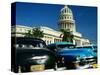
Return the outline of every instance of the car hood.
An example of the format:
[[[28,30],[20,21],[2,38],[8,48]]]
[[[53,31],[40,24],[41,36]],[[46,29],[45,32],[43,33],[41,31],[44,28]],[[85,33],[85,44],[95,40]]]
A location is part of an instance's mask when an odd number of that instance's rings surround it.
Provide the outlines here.
[[[59,51],[57,51],[57,55],[60,56],[58,55],[63,56],[65,56],[69,55],[74,56],[79,56],[81,58],[86,57],[90,57],[94,55],[90,52],[91,51],[80,49],[67,49],[65,48]]]
[[[52,60],[55,60],[55,54],[47,49],[41,49],[43,48],[39,49],[17,49],[16,56],[16,60],[17,58],[16,62],[19,64],[23,64],[21,65],[28,64],[40,64],[47,63],[45,62],[51,60],[52,57]]]

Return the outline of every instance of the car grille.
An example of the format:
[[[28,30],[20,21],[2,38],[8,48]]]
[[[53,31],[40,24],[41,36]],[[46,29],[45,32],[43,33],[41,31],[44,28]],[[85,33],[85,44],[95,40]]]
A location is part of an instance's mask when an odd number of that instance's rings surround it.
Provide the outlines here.
[[[96,61],[94,57],[86,57],[81,59],[80,60],[80,65],[91,64],[96,63]]]

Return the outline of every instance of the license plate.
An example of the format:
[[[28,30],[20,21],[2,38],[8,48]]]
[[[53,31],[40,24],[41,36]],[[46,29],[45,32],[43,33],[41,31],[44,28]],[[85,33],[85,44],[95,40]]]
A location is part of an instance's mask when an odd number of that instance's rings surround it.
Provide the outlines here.
[[[97,68],[97,64],[92,64],[93,69],[94,68]]]
[[[30,70],[31,72],[36,71],[42,71],[46,68],[45,67],[44,65],[32,65],[31,67],[30,65]]]

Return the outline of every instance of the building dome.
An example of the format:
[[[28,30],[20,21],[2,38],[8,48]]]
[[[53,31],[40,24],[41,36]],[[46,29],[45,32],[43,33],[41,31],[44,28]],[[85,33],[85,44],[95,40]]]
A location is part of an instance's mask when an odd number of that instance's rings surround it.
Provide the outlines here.
[[[61,13],[62,13],[65,14],[63,13],[68,14],[72,14],[71,8],[70,10],[65,4],[64,8],[61,9]]]
[[[67,7],[69,6],[65,6],[61,9],[60,14],[60,19],[74,20],[73,19],[73,14],[70,8]]]
[[[71,9],[69,7],[65,5],[60,11],[59,19],[58,24],[59,30],[63,29],[66,30],[74,31],[75,33],[76,29],[75,26],[75,22],[73,18],[73,14]]]

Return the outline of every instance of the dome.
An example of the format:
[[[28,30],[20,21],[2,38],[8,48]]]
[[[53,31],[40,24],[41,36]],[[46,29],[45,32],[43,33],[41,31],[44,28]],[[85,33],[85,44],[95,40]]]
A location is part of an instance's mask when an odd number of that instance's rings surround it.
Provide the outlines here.
[[[68,6],[65,5],[60,11],[60,19],[73,20],[73,14],[71,10]]]
[[[76,31],[75,24],[75,20],[74,20],[72,11],[69,7],[65,5],[60,11],[60,14],[58,20],[58,26],[60,31],[61,29],[73,31],[75,32]]]
[[[61,14],[72,14],[72,13],[71,9],[67,6],[65,4],[64,8],[61,9]]]

